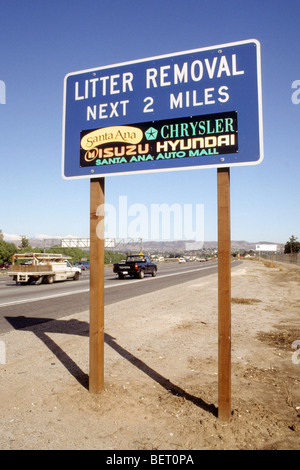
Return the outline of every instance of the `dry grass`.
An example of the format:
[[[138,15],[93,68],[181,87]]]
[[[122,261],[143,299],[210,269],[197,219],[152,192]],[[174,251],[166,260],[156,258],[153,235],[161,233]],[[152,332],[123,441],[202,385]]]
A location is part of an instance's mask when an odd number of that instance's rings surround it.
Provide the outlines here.
[[[294,326],[286,325],[275,325],[276,330],[268,332],[260,332],[257,336],[259,340],[264,342],[268,344],[269,346],[291,351],[292,343],[300,338],[300,327],[293,325]]]
[[[263,261],[263,263],[265,267],[274,268],[278,267],[275,262],[267,261]]]
[[[241,304],[250,305],[261,302],[261,300],[260,299],[250,298],[232,298],[231,301],[234,304]]]

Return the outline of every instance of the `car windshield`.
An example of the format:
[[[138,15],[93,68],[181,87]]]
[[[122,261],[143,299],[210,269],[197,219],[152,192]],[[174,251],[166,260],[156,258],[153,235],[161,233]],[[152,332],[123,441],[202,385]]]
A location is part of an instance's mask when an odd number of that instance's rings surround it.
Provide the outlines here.
[[[127,259],[128,262],[132,261],[133,262],[145,262],[145,258],[140,256],[128,256]]]

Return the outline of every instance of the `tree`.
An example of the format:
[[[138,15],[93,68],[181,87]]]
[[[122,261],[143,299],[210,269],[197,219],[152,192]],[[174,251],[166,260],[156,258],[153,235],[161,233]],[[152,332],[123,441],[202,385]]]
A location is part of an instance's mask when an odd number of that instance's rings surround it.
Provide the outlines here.
[[[82,258],[86,258],[89,259],[89,253],[85,251],[80,248],[70,248],[57,246],[53,246],[53,247],[46,250],[47,253],[52,253],[59,254],[59,253],[65,256],[70,256],[72,259],[72,263],[78,262],[82,260]]]
[[[292,253],[290,254],[297,253],[300,251],[300,242],[297,241],[297,236],[296,238],[293,234],[286,243],[284,252],[285,254]]]
[[[105,251],[105,258],[104,262],[105,264],[109,264],[120,263],[120,261],[125,259],[126,257],[127,256],[122,253],[121,253],[110,251]]]
[[[17,250],[16,246],[12,243],[5,242],[4,240],[0,239],[0,265],[4,264],[5,263],[11,262],[11,257],[15,252],[16,254]]]
[[[21,238],[21,245],[18,247],[21,249],[29,247],[29,242],[28,238],[24,235],[22,235]]]
[[[9,243],[4,241],[4,236],[2,231],[0,228],[0,265],[7,263],[11,261],[11,256],[15,253],[17,252],[17,248],[13,243]]]

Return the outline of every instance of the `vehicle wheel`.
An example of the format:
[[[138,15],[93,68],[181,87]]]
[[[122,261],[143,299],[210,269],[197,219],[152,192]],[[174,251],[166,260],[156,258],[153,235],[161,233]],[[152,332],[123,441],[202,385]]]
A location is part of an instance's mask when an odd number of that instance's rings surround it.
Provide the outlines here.
[[[152,272],[152,277],[155,277],[157,274],[157,269],[154,269]]]
[[[141,279],[145,278],[144,277],[144,270],[141,270],[138,274],[138,278]]]
[[[46,277],[46,283],[48,284],[52,284],[54,281],[54,276],[50,276],[52,275]]]
[[[79,280],[80,275],[79,272],[76,272],[73,278],[73,280]]]
[[[118,274],[119,279],[124,279],[124,275],[121,273]]]

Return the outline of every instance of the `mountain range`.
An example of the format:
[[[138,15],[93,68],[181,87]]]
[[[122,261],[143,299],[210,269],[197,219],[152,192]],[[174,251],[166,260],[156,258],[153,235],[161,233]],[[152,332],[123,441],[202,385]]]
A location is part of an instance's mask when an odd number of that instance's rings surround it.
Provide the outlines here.
[[[148,252],[159,252],[163,253],[170,252],[181,252],[194,249],[199,250],[210,250],[217,249],[218,245],[218,241],[207,241],[202,244],[187,240],[163,241],[146,241],[138,240],[130,243],[130,240],[122,241],[117,239],[114,250],[120,249],[122,252],[126,247],[134,249],[142,249]],[[265,241],[249,242],[245,240],[232,240],[231,243],[232,250],[244,250],[246,251],[255,250],[256,245],[269,244],[277,244],[278,250],[283,249],[284,245],[276,242]],[[43,238],[45,239],[37,238],[29,238],[29,246],[40,248],[50,248],[55,245],[59,245],[61,242],[61,238],[50,238]],[[19,247],[20,244],[20,239],[8,239],[4,236],[3,238]],[[71,240],[76,237],[70,237]],[[106,250],[110,250],[109,246]]]

